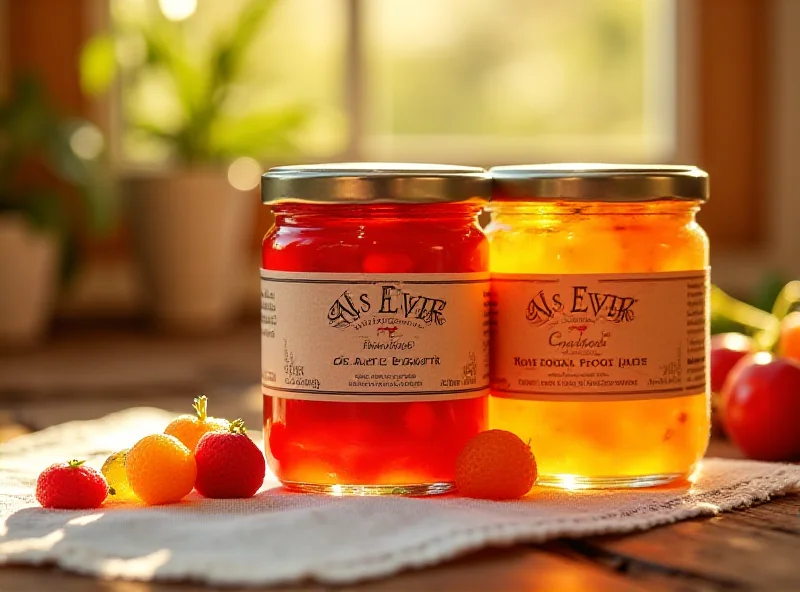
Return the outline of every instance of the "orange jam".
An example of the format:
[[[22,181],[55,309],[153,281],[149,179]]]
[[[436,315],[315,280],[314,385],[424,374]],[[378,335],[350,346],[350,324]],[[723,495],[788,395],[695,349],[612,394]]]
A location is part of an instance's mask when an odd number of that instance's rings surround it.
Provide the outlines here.
[[[426,165],[346,164],[272,168],[263,178],[262,196],[273,208],[276,223],[264,238],[262,264],[262,381],[266,451],[270,467],[285,486],[296,490],[339,494],[428,494],[446,492],[452,485],[456,457],[468,439],[487,427],[489,372],[489,246],[476,218],[490,193],[487,172],[475,168]]]
[[[707,174],[693,167],[583,165],[499,166],[491,170],[494,186],[491,206],[492,222],[486,230],[491,246],[493,327],[490,420],[492,427],[509,430],[529,442],[539,465],[539,484],[570,488],[649,486],[689,476],[707,448],[710,428],[708,374],[708,238],[694,217],[707,195]]]

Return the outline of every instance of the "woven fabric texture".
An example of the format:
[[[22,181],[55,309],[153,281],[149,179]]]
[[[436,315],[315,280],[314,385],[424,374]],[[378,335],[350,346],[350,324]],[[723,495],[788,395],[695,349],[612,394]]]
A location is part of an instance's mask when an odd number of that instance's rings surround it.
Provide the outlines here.
[[[140,436],[161,431],[173,416],[157,409],[137,408],[89,421],[67,423],[10,441],[0,448],[0,564],[53,564],[81,574],[138,580],[184,580],[223,585],[274,585],[311,579],[324,583],[348,583],[389,575],[405,569],[432,565],[484,547],[541,542],[555,538],[629,532],[762,502],[800,486],[800,466],[707,458],[693,483],[648,490],[573,492],[536,488],[524,500],[500,503],[467,499],[451,495],[426,499],[389,497],[333,497],[295,494],[284,491],[270,476],[258,496],[247,500],[206,500],[194,493],[181,503],[162,507],[146,507],[133,504],[107,504],[95,511],[44,510],[36,504],[34,491],[37,474],[51,463],[80,457],[99,469],[108,453],[131,446]]]

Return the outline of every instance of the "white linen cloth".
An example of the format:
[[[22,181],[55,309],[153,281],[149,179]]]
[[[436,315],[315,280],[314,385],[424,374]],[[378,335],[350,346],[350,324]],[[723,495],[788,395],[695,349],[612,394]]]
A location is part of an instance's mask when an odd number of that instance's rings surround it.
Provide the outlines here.
[[[246,500],[207,500],[194,493],[182,503],[157,508],[117,503],[86,511],[44,510],[34,501],[36,475],[51,463],[78,457],[99,468],[108,453],[131,446],[140,436],[160,431],[175,416],[156,409],[138,407],[96,420],[63,424],[12,440],[0,448],[0,564],[55,564],[66,570],[103,577],[139,580],[187,580],[220,585],[274,585],[308,579],[335,585],[390,575],[404,569],[432,565],[483,547],[542,542],[554,538],[628,532],[762,502],[800,486],[800,466],[707,458],[692,485],[627,491],[567,492],[538,487],[521,501],[494,502],[465,499],[452,495],[429,498],[369,497],[334,497],[286,493],[270,475],[257,497]]]

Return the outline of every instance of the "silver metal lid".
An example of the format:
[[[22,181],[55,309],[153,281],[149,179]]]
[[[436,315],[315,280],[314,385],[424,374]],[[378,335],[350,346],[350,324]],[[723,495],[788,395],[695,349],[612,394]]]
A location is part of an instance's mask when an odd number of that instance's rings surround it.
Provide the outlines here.
[[[490,198],[491,184],[487,171],[478,167],[406,163],[335,163],[276,167],[269,170],[262,176],[261,194],[263,203],[278,203],[285,202],[335,204],[392,203],[415,204],[457,202],[485,202]]]
[[[620,202],[633,202],[663,200],[679,200],[706,201],[709,196],[708,174],[695,166],[669,165],[628,165],[585,163],[560,163],[556,164],[499,166],[491,168],[489,172],[493,182],[493,200],[557,201],[562,200]]]

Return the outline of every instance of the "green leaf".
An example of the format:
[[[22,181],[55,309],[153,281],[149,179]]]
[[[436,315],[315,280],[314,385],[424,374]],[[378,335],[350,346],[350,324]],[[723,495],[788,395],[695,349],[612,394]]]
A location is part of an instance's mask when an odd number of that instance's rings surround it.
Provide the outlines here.
[[[85,171],[86,181],[78,186],[87,206],[85,210],[86,218],[90,228],[96,233],[102,235],[108,234],[114,227],[118,218],[120,201],[110,171],[108,162],[102,159],[91,161],[86,161],[86,167]]]
[[[226,84],[232,81],[240,74],[245,56],[252,42],[266,19],[276,4],[275,0],[251,0],[241,11],[233,28],[217,40],[211,61],[214,68],[214,74],[212,78],[217,85]]]
[[[756,332],[739,323],[720,315],[716,315],[712,313],[710,326],[712,327],[710,331],[712,335],[723,333],[734,332],[749,334],[753,334]]]
[[[12,96],[0,106],[0,178],[5,179],[13,176],[19,163],[27,156],[34,152],[45,141],[57,122],[57,118],[45,99],[43,90],[36,79],[30,76],[22,76],[16,79]]]
[[[756,307],[766,311],[771,311],[775,301],[784,286],[791,278],[788,278],[782,274],[775,271],[767,271],[759,282],[752,295],[749,299],[749,303]]]
[[[166,128],[156,122],[139,119],[129,121],[130,127],[142,138],[146,137],[164,145],[170,151],[182,157],[184,152],[185,138],[187,131],[186,126],[181,127],[176,130]]]
[[[175,143],[176,132],[165,128],[160,125],[151,121],[137,120],[132,122],[133,127],[145,134],[153,136],[161,140],[167,141],[171,143]]]
[[[43,189],[33,189],[25,191],[19,191],[14,197],[13,201],[7,199],[0,203],[0,212],[16,211],[23,215],[30,225],[35,229],[63,236],[68,226],[68,219],[61,200],[55,192]]]
[[[210,143],[214,148],[218,157],[225,158],[241,156],[259,157],[269,154],[291,152],[295,147],[291,137],[299,130],[309,117],[309,109],[303,106],[290,106],[285,108],[245,115],[237,118],[219,118],[211,128]]]
[[[61,178],[74,185],[81,193],[87,206],[85,212],[88,223],[93,230],[100,233],[106,232],[111,228],[116,217],[118,202],[113,186],[108,162],[100,155],[93,159],[84,158],[76,153],[71,143],[72,134],[88,123],[78,120],[71,120],[59,124],[47,138],[46,149],[51,170]]]
[[[188,117],[185,129],[181,130],[176,139],[177,153],[188,163],[200,162],[217,159],[229,152],[226,148],[215,145],[215,128],[219,127],[219,122],[232,85],[240,74],[243,68],[245,55],[264,20],[275,4],[274,0],[252,0],[241,11],[234,26],[216,39],[208,63],[201,71],[208,72],[203,84],[196,87],[196,92],[202,95],[199,102],[194,103],[190,106],[186,104]]]
[[[177,96],[186,113],[186,119],[191,120],[197,113],[203,109],[206,96],[208,75],[203,68],[195,66],[186,58],[191,53],[187,47],[184,37],[175,23],[164,20],[155,22],[150,28],[146,28],[141,31],[146,44],[148,55],[148,61],[152,66],[159,67],[170,76]]]
[[[17,172],[31,162],[41,162],[59,179],[76,187],[84,199],[84,212],[93,230],[107,230],[113,223],[117,200],[111,184],[109,168],[102,158],[86,159],[76,153],[70,143],[73,131],[89,124],[81,120],[61,120],[50,106],[42,88],[34,78],[29,76],[17,79],[12,94],[6,102],[0,104],[0,209],[23,211],[35,226],[58,230],[63,237],[69,235],[70,220],[57,207],[61,202],[51,194],[46,180],[17,178]]]
[[[775,316],[771,314],[733,297],[723,291],[717,285],[711,285],[710,300],[713,316],[717,318],[718,322],[723,319],[739,324],[754,331],[754,339],[760,350],[771,351],[775,346],[780,334],[780,322]]]
[[[207,49],[197,49],[187,41],[186,26],[161,16],[124,24],[118,32],[136,36],[144,41],[145,57],[143,65],[125,70],[125,84],[133,84],[153,75],[166,77],[182,113],[175,118],[176,125],[168,128],[153,121],[129,121],[129,126],[170,148],[178,158],[189,164],[228,159],[232,156],[283,153],[293,150],[292,134],[303,124],[307,115],[305,108],[296,107],[231,119],[226,114],[231,90],[244,74],[247,54],[263,25],[277,4],[277,0],[247,0],[239,11],[231,26],[224,29],[211,40]],[[100,38],[86,45],[87,86],[100,88],[110,72],[106,60],[115,59],[113,44],[109,38]]]
[[[114,39],[109,35],[99,35],[90,39],[83,47],[79,57],[80,84],[84,93],[91,96],[95,96],[107,92],[117,74],[117,65]]]

